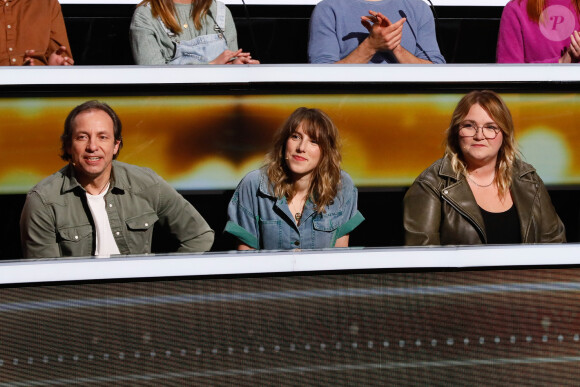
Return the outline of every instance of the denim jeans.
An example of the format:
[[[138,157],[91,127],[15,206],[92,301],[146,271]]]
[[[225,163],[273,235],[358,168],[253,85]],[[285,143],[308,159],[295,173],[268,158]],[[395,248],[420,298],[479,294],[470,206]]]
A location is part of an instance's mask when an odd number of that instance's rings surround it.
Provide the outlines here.
[[[211,34],[209,35],[202,35],[190,40],[177,43],[174,58],[168,63],[174,65],[208,64],[228,48],[222,34]]]

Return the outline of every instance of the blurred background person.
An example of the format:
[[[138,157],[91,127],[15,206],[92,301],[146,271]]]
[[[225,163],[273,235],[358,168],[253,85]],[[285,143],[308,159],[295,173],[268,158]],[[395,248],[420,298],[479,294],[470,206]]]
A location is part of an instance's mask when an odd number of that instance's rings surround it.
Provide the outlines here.
[[[312,63],[445,63],[438,46],[433,15],[428,5],[420,0],[371,0],[367,1],[355,0],[324,0],[316,5],[311,17],[308,50],[308,61]]]
[[[236,28],[231,14],[223,2],[214,0],[143,0],[137,7],[134,13],[130,28],[130,36],[133,55],[136,65],[154,65],[173,64],[177,65],[200,64],[256,64],[260,62],[251,58],[250,53],[238,49]]]
[[[500,96],[491,91],[473,91],[463,97],[455,108],[447,134],[445,155],[420,174],[404,197],[404,216],[405,244],[410,245],[457,245],[565,242],[565,229],[553,206],[545,186],[533,167],[520,159],[517,152],[511,113]]]
[[[267,155],[264,167],[251,172],[243,178],[233,195],[228,208],[228,221],[224,230],[237,238],[239,250],[256,249],[315,249],[348,246],[349,235],[364,219],[357,209],[358,192],[349,175],[341,169],[340,140],[338,130],[328,115],[319,110],[301,107],[294,111],[275,135],[272,147]]]
[[[64,21],[58,0],[1,0],[0,19],[0,65],[5,66],[36,65],[74,65]]]
[[[580,0],[511,0],[505,7],[501,17],[497,47],[496,58],[498,63],[577,63],[580,59]]]

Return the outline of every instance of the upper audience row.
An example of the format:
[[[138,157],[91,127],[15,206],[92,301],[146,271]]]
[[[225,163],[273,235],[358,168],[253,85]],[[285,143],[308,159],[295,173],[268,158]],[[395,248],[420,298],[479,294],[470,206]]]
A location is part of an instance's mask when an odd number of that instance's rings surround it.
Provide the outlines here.
[[[323,0],[315,7],[310,20],[310,32],[308,48],[309,63],[445,63],[437,42],[433,15],[428,5],[421,0]],[[258,64],[259,60],[238,47],[236,30],[232,15],[220,0],[144,0],[136,6],[130,29],[131,46],[135,63],[141,65],[186,64]],[[511,0],[505,7],[501,18],[497,48],[497,63],[577,63],[580,59],[580,0]],[[74,65],[60,6],[58,0],[0,0],[5,3],[0,12],[0,65]]]

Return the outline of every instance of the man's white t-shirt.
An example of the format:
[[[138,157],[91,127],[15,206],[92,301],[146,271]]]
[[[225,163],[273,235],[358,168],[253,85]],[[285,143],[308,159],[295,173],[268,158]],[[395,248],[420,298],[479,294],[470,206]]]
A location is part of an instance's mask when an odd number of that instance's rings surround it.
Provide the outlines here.
[[[110,183],[109,183],[102,193],[97,195],[92,195],[87,192],[86,194],[89,207],[95,224],[96,232],[95,256],[99,258],[109,257],[114,254],[120,254],[119,250],[113,235],[106,210],[106,204],[104,198],[105,195],[108,191]]]

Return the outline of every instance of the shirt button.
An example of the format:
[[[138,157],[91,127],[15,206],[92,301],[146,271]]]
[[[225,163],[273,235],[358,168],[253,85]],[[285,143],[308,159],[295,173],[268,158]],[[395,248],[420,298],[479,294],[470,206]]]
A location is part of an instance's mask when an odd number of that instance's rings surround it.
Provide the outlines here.
[[[300,244],[300,243],[297,239],[294,243],[295,246],[299,246]]]
[[[114,205],[110,204],[109,203],[109,207],[112,207]]]
[[[120,234],[120,232],[116,232],[116,235],[119,236]]]
[[[16,59],[14,58],[13,57],[12,62],[16,62]]]
[[[78,240],[79,237],[77,236],[79,235],[75,235],[74,239],[75,237],[75,240]]]
[[[444,190],[443,192],[444,194],[448,194],[448,190]]]
[[[11,25],[7,25],[7,28],[10,29],[11,29]]]
[[[150,225],[147,223],[145,223],[144,226],[147,227]]]
[[[10,46],[9,51],[12,52],[13,50],[12,46],[11,48]]]

